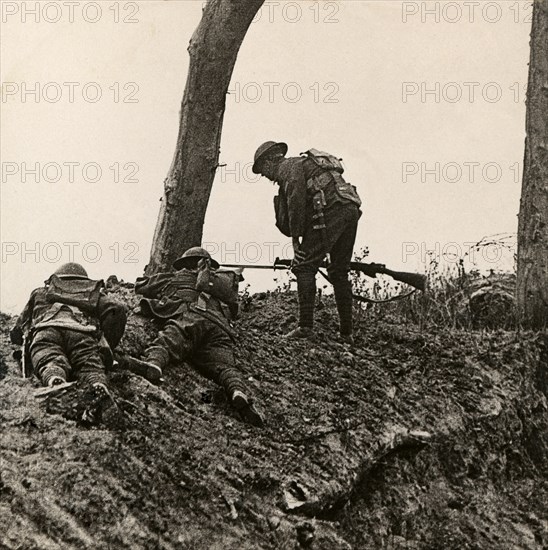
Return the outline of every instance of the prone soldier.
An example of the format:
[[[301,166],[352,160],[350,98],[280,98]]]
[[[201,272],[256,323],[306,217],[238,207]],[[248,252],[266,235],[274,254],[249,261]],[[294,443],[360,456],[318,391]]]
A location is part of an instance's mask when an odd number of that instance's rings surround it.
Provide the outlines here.
[[[83,420],[90,423],[98,422],[106,409],[118,409],[107,387],[106,366],[112,364],[112,351],[118,344],[124,333],[127,317],[126,307],[111,299],[104,291],[104,281],[89,279],[86,270],[78,263],[67,263],[59,268],[48,279],[43,287],[35,289],[10,333],[11,342],[20,346],[25,342],[29,349],[22,350],[23,358],[28,351],[34,373],[47,389],[42,394],[53,393],[75,380],[84,388],[84,400],[90,405],[85,410]]]
[[[157,274],[150,277],[143,277],[136,280],[135,292],[143,296],[140,305],[142,312],[147,316],[158,319],[165,323],[154,342],[145,351],[143,359],[130,358],[129,369],[156,383],[162,379],[163,372],[170,363],[175,364],[188,360],[195,365],[200,373],[223,387],[229,401],[243,420],[258,427],[263,426],[263,420],[248,396],[242,375],[235,365],[234,347],[234,336],[229,322],[238,314],[238,284],[241,279],[241,271],[219,269],[219,265],[204,248],[192,247],[174,262],[175,272]]]
[[[353,344],[352,290],[348,275],[356,237],[358,222],[361,215],[361,201],[354,186],[345,181],[342,175],[344,170],[339,159],[331,154],[311,149],[299,157],[285,158],[288,148],[287,144],[270,141],[260,146],[255,154],[253,172],[262,175],[279,184],[279,193],[274,202],[277,228],[285,235],[292,238],[294,251],[292,270],[297,279],[299,310],[299,326],[286,336],[293,338],[312,338],[313,328],[317,270],[327,257],[328,275],[333,286],[340,323],[340,338],[345,343]]]

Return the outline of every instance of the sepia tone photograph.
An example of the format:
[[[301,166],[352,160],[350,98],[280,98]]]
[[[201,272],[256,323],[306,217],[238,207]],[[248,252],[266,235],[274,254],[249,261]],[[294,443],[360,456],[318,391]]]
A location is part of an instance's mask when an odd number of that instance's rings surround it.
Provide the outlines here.
[[[0,0],[0,548],[11,550],[545,550],[548,541],[548,0]]]

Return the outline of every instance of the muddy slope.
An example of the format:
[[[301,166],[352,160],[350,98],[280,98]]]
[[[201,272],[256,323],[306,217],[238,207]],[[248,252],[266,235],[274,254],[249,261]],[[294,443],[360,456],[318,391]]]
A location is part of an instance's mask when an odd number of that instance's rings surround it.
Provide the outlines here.
[[[374,325],[362,317],[355,349],[334,342],[334,310],[328,300],[319,312],[316,342],[287,342],[281,337],[294,322],[295,298],[292,294],[249,296],[240,326],[239,363],[268,422],[263,431],[242,424],[228,407],[221,392],[186,365],[175,366],[166,372],[167,383],[160,389],[125,371],[111,373],[111,383],[124,414],[124,423],[84,430],[72,417],[74,394],[40,404],[33,396],[37,384],[19,378],[7,338],[8,317],[2,317],[2,361],[0,365],[0,546],[12,549],[287,549],[303,547],[328,550],[352,548],[485,549],[540,549],[548,547],[547,487],[548,447],[548,350],[546,338],[529,333],[431,330],[426,333],[392,319]],[[123,344],[124,351],[141,352],[156,330],[151,323],[133,314]],[[122,288],[118,293],[132,304],[131,290]]]

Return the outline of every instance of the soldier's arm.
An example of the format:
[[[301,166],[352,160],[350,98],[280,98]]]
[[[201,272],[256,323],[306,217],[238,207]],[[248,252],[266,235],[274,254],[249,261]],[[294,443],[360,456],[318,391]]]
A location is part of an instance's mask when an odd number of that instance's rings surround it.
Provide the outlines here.
[[[98,302],[96,314],[99,320],[101,329],[111,349],[114,350],[120,341],[124,333],[126,325],[128,312],[127,307],[122,303],[112,298],[106,294],[102,293]]]
[[[148,277],[140,277],[136,280],[135,287],[135,293],[143,296],[147,298],[156,298],[160,297],[163,290],[173,275],[169,273],[161,273]]]
[[[306,180],[302,162],[295,162],[290,167],[285,174],[284,188],[287,199],[289,222],[292,237],[297,238],[303,235],[305,230],[306,192]]]
[[[22,312],[18,317],[14,326],[10,331],[10,339],[13,344],[18,345],[22,345],[25,332],[29,329],[32,320],[32,316],[36,294],[40,289],[35,289],[32,293]]]

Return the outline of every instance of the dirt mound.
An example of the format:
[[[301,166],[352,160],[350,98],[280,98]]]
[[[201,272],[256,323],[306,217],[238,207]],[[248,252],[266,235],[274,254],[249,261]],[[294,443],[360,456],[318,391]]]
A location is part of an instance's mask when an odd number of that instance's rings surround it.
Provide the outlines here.
[[[184,364],[166,370],[166,383],[159,388],[128,372],[112,372],[111,383],[125,422],[85,429],[70,418],[72,392],[41,405],[33,396],[36,384],[19,378],[7,338],[7,317],[2,317],[2,362],[0,366],[1,471],[0,484],[0,546],[15,549],[127,548],[200,549],[316,548],[530,549],[548,546],[548,519],[546,515],[548,459],[548,345],[546,337],[530,333],[426,330],[399,323],[397,319],[372,324],[367,314],[360,316],[355,349],[335,342],[335,309],[328,298],[319,310],[315,342],[287,342],[282,336],[295,322],[296,302],[293,294],[264,294],[246,298],[240,327],[239,364],[268,422],[263,431],[242,424],[227,404],[221,391]],[[157,330],[152,322],[132,314],[122,345],[122,351],[140,354]],[[134,308],[131,288],[119,288],[116,292]]]

